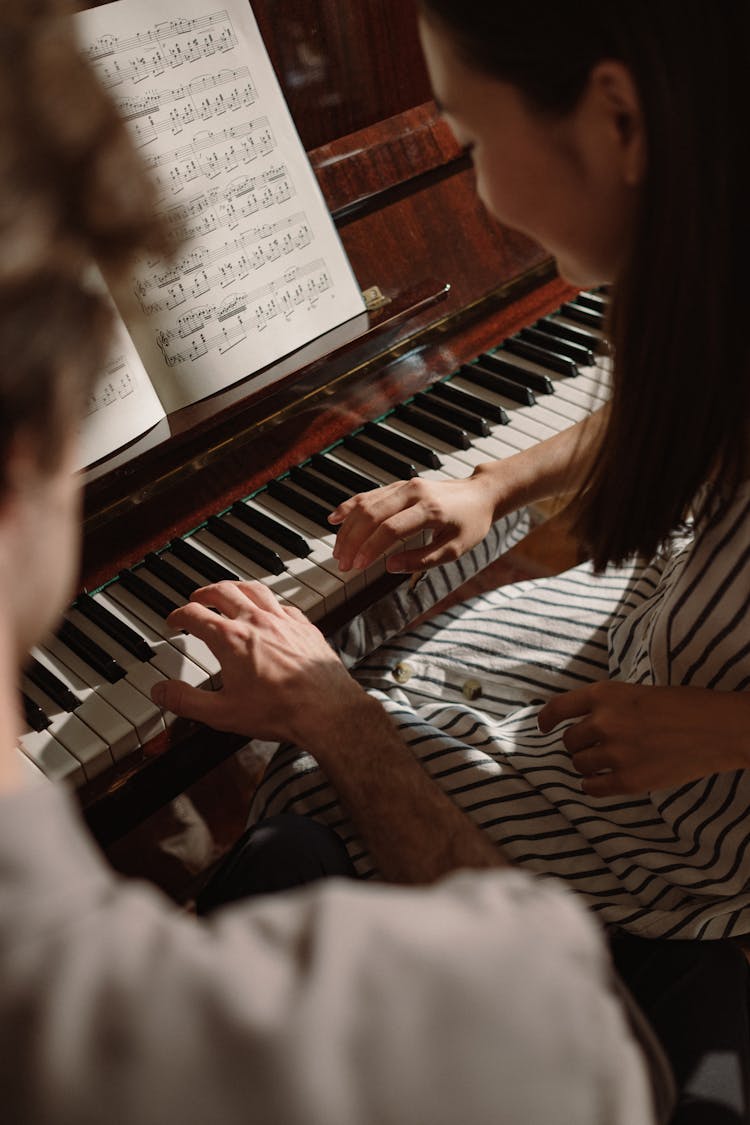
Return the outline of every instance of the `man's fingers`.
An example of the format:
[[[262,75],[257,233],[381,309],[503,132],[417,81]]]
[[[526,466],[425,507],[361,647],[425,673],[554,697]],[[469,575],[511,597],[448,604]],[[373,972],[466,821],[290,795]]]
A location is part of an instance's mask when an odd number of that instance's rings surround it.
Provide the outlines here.
[[[189,633],[205,642],[211,648],[221,640],[223,627],[222,619],[209,607],[213,606],[213,600],[208,598],[205,605],[192,601],[172,612],[167,619],[168,625],[176,630],[180,630]]]
[[[279,599],[264,583],[257,581],[242,580],[235,584],[244,597],[246,607],[248,600],[259,608],[278,615],[283,614],[283,605]]]
[[[223,704],[220,692],[215,693],[199,689],[178,680],[159,681],[152,689],[151,695],[153,702],[163,709],[182,717],[215,726],[220,725],[223,708]]]
[[[189,604],[215,609],[225,616],[233,619],[240,616],[247,609],[248,601],[257,602],[257,595],[252,595],[248,588],[259,584],[265,592],[265,587],[258,583],[231,581],[222,581],[208,586],[202,587],[193,592]]]

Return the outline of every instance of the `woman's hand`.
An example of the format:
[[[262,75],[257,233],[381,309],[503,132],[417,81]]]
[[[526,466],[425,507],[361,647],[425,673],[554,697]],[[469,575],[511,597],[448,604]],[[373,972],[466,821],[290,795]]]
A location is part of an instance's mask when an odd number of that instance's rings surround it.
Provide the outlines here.
[[[341,712],[363,695],[317,628],[298,609],[282,605],[261,582],[224,582],[195,590],[189,603],[170,614],[169,624],[203,640],[221,663],[223,686],[216,692],[203,691],[180,681],[166,681],[155,686],[152,693],[155,703],[178,715],[203,722],[215,728],[269,740],[305,742],[307,729],[321,730]]]
[[[674,787],[717,773],[750,766],[750,695],[740,692],[719,692],[702,688],[645,686],[605,681],[556,696],[540,710],[539,729],[546,733],[565,720],[579,719],[565,730],[562,739],[583,779],[582,790],[590,795],[603,797],[642,793]]]
[[[335,525],[341,524],[334,551],[340,570],[363,569],[396,545],[425,530],[433,530],[432,542],[424,546],[390,555],[386,564],[390,572],[411,572],[455,560],[484,538],[493,522],[496,498],[481,473],[464,480],[436,482],[417,479],[398,481],[373,491],[359,494],[346,501],[329,515],[330,522]]]

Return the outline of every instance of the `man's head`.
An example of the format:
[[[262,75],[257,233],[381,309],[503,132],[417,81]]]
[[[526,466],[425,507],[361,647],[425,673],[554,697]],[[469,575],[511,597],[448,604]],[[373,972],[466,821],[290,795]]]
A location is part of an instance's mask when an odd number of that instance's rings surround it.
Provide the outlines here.
[[[23,644],[33,640],[39,628],[47,628],[67,593],[74,566],[76,488],[70,478],[76,429],[108,344],[110,323],[106,303],[91,282],[93,262],[116,281],[137,249],[165,250],[166,237],[155,212],[153,192],[115,109],[76,48],[63,0],[4,0],[0,9],[0,581],[14,583],[13,613],[18,617],[16,632]],[[71,523],[71,528],[31,527],[47,511],[51,523]],[[25,561],[25,571],[12,576]]]

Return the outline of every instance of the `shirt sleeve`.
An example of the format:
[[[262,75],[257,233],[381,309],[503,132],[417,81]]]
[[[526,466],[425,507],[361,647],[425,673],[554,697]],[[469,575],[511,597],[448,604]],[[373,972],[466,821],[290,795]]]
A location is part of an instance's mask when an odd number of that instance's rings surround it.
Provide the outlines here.
[[[196,1125],[278,1121],[288,1125],[485,1125],[548,1125],[552,1121],[645,1125],[655,1120],[647,1068],[612,984],[606,951],[594,924],[564,888],[513,870],[459,874],[433,887],[408,889],[338,880],[226,908],[207,924],[181,914],[153,888],[114,876],[83,829],[69,797],[50,785],[0,799],[0,1082],[4,1119],[17,1125]]]

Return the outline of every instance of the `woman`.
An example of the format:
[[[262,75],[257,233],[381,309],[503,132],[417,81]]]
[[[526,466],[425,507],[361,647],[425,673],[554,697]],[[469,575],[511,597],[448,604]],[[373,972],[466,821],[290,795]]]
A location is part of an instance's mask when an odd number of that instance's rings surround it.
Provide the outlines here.
[[[347,656],[359,662],[351,688],[301,625],[295,656],[279,637],[284,682],[295,682],[297,661],[318,667],[285,696],[290,714],[259,727],[245,680],[228,681],[222,702],[168,689],[170,707],[221,724],[220,707],[235,701],[230,727],[297,743],[309,756],[286,746],[271,764],[252,815],[292,811],[314,817],[340,832],[360,873],[412,881],[434,878],[456,866],[492,863],[470,829],[477,823],[503,856],[535,872],[559,875],[613,928],[615,953],[631,985],[675,972],[682,957],[699,956],[691,939],[714,939],[705,956],[733,955],[719,940],[750,932],[747,884],[750,644],[743,628],[750,602],[746,565],[750,539],[746,430],[750,407],[743,277],[750,235],[746,203],[750,151],[744,82],[750,15],[744,3],[508,4],[427,0],[422,7],[422,40],[435,93],[451,126],[473,156],[480,195],[496,217],[536,237],[556,256],[563,276],[579,286],[613,286],[614,393],[609,410],[578,428],[500,463],[481,466],[469,481],[445,484],[401,483],[346,502],[331,518],[341,526],[336,550],[342,569],[362,566],[420,528],[434,531],[430,547],[391,557],[390,569],[416,570],[455,558],[489,533],[513,541],[516,508],[547,496],[576,492],[575,517],[594,562],[557,578],[494,591],[365,652],[346,637]],[[198,598],[233,617],[246,649],[271,608],[256,591],[250,611],[237,596],[221,590]],[[747,1010],[741,971],[724,994],[716,1020],[747,1057]],[[659,1028],[677,1060],[676,1040],[689,1035],[689,1005]],[[176,618],[208,639],[217,628],[206,608],[191,607]],[[676,1065],[684,1084],[697,1067],[689,1049]],[[747,1093],[737,1081],[734,1120],[744,1120]],[[662,998],[639,993],[657,1021]],[[468,703],[461,689],[471,682],[482,694]]]
[[[566,575],[497,591],[397,637],[361,661],[355,674],[404,726],[420,723],[419,756],[512,860],[569,879],[606,920],[634,932],[685,938],[742,935],[750,931],[750,898],[744,886],[745,815],[749,800],[750,650],[742,626],[750,601],[744,562],[750,531],[744,447],[750,382],[739,283],[749,230],[744,206],[748,145],[737,76],[747,18],[745,5],[538,5],[511,16],[498,4],[465,5],[428,3],[421,26],[434,91],[459,140],[473,153],[479,193],[493,214],[537,237],[555,253],[563,275],[578,285],[613,283],[614,393],[608,412],[505,461],[482,465],[467,482],[400,482],[345,502],[331,518],[341,524],[336,551],[342,568],[365,565],[400,538],[431,527],[432,545],[388,560],[392,569],[414,570],[453,558],[482,539],[492,524],[524,504],[577,487],[576,518],[594,562]],[[257,809],[307,811],[353,835],[308,759],[292,763],[289,750],[270,769]],[[473,707],[462,706],[460,684],[474,676],[484,693]],[[716,73],[705,89],[693,79],[699,58]],[[394,683],[393,668],[406,659],[412,671],[407,684]],[[372,862],[352,843],[361,874],[373,870]],[[688,268],[676,268],[683,257],[686,237],[691,251]]]

